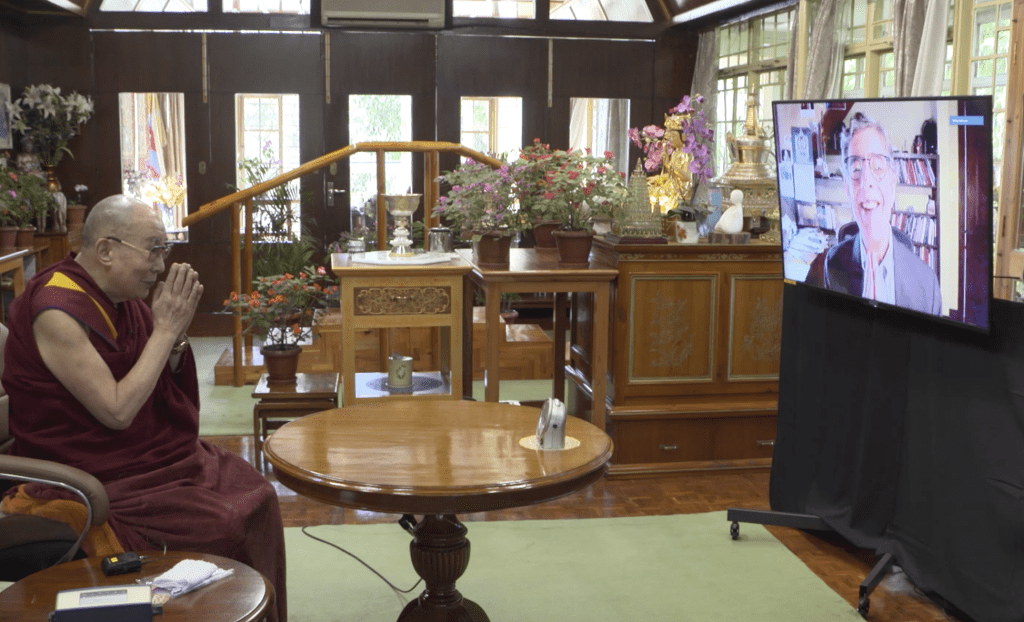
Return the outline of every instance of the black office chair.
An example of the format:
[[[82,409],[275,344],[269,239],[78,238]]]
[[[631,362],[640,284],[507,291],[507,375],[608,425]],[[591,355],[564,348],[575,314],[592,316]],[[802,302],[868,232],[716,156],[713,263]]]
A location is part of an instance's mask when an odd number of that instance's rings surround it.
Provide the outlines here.
[[[0,581],[17,581],[33,573],[57,564],[87,556],[81,548],[89,526],[102,524],[108,519],[109,499],[101,483],[93,476],[79,469],[51,461],[12,456],[7,453],[13,441],[9,434],[8,423],[9,404],[6,393],[0,385],[0,494],[20,482],[37,482],[63,488],[76,494],[85,505],[87,513],[86,529],[79,535],[67,523],[43,517],[20,515],[0,515]],[[0,324],[0,375],[3,370],[3,349],[8,333],[7,327]]]

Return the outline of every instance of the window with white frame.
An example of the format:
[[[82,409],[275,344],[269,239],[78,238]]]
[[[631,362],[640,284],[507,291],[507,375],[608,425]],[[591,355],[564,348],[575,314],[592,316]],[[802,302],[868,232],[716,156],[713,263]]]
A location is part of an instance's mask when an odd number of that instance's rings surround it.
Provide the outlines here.
[[[122,192],[150,204],[159,211],[169,240],[187,241],[187,231],[182,222],[188,208],[186,179],[184,93],[119,93],[120,144],[122,180]]]
[[[991,95],[993,99],[993,152],[994,162],[993,179],[996,190],[992,196],[999,197],[998,188],[1000,183],[1003,151],[1006,132],[1006,112],[1009,56],[1010,48],[1012,3],[1006,0],[985,2],[980,0],[974,3],[971,48],[969,54],[969,95]]]
[[[796,26],[796,7],[789,7],[776,12],[721,26],[718,31],[718,71],[715,139],[716,171],[726,172],[731,165],[728,154],[727,134],[739,135],[746,118],[746,104],[750,88],[756,88],[760,107],[758,117],[763,122],[771,118],[771,101],[782,98],[786,77],[786,67],[792,31]]]
[[[630,103],[628,99],[582,98],[572,98],[570,102],[570,149],[587,150],[596,155],[601,155],[607,151],[613,154],[618,172],[629,174],[628,151],[629,144],[627,135]]]
[[[310,0],[223,0],[222,9],[224,13],[272,13],[310,15]]]
[[[208,0],[102,0],[98,10],[102,12],[158,12],[173,13],[208,12]]]
[[[516,160],[523,144],[522,129],[522,99],[518,97],[462,97],[461,102],[460,143],[472,149],[496,157],[504,157],[510,162]]]
[[[847,4],[848,18],[847,44],[842,79],[842,96],[852,98],[893,96],[895,92],[895,71],[892,32],[892,0],[852,0]]]
[[[300,164],[299,94],[236,94],[236,147],[237,187],[244,189],[298,168]],[[266,193],[256,199],[254,234],[265,240],[287,241],[301,235],[301,219],[300,182],[296,178],[278,190]]]
[[[412,97],[408,95],[349,95],[349,135],[351,144],[374,141],[396,141],[407,142],[412,140]],[[350,157],[349,189],[352,209],[356,209],[375,199],[378,190],[377,179],[377,155],[370,152],[358,152]],[[412,154],[408,152],[390,152],[385,155],[385,191],[390,194],[403,194],[411,191],[412,181]]]

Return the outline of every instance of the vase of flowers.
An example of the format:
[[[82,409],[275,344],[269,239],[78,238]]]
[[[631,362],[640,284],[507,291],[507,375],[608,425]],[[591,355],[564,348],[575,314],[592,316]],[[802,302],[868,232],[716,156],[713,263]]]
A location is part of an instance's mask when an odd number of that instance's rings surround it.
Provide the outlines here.
[[[272,384],[294,383],[302,342],[311,335],[312,320],[316,310],[326,308],[328,296],[338,289],[324,267],[309,267],[296,275],[286,274],[254,278],[252,292],[248,294],[233,292],[224,302],[225,310],[238,313],[241,317],[245,332],[258,335],[264,340],[260,350],[268,370],[268,381]]]
[[[649,173],[657,173],[648,177],[649,193],[652,201],[659,205],[663,214],[684,204],[690,204],[699,185],[711,179],[713,175],[713,130],[708,127],[706,116],[700,107],[704,102],[704,97],[699,94],[692,98],[688,95],[666,113],[664,127],[649,125],[641,129],[631,128],[627,133],[632,142],[644,151],[644,169]]]
[[[79,133],[80,126],[92,116],[94,109],[93,100],[89,97],[73,92],[65,96],[61,94],[61,88],[43,84],[26,86],[22,96],[11,107],[11,126],[22,135],[23,139],[27,138],[31,140],[40,162],[50,175],[65,154],[73,155],[67,146],[70,140]],[[59,190],[59,186],[52,191]],[[54,184],[57,178],[53,177]]]
[[[528,215],[521,209],[513,190],[513,179],[507,162],[496,170],[485,164],[467,160],[454,170],[442,175],[437,179],[451,188],[446,196],[441,196],[433,212],[439,215],[464,238],[468,234],[474,245],[474,251],[479,263],[482,244],[485,249],[482,267],[492,269],[508,268],[508,250],[513,236],[529,227]],[[492,243],[497,254],[490,254]]]

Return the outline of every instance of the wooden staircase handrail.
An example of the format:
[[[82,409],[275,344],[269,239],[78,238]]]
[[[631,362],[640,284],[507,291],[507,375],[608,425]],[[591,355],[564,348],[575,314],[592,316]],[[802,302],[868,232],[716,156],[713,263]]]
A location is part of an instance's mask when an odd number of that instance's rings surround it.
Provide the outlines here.
[[[502,165],[501,161],[457,143],[428,141],[394,142],[381,141],[357,143],[324,155],[276,177],[246,189],[241,190],[201,206],[198,210],[184,217],[181,223],[185,226],[190,226],[214,215],[238,203],[263,194],[278,186],[323,168],[359,152],[393,152],[398,151],[455,153],[489,165],[493,168],[498,168]]]
[[[347,146],[311,161],[271,179],[203,205],[195,212],[185,216],[182,221],[184,226],[195,224],[232,207],[231,215],[232,287],[234,291],[250,293],[252,280],[253,208],[254,198],[302,176],[314,172],[359,152],[377,152],[377,223],[385,222],[385,203],[382,196],[385,192],[384,165],[384,154],[390,152],[426,152],[424,166],[425,180],[424,209],[428,222],[432,221],[431,211],[438,198],[439,186],[436,180],[440,174],[438,153],[454,153],[468,157],[497,169],[503,162],[457,143],[429,141],[407,142],[365,142]],[[244,385],[242,365],[242,330],[240,312],[235,312],[233,324],[233,352],[234,386]],[[383,248],[386,240],[386,227],[377,227],[378,245]],[[245,339],[245,348],[251,351],[252,337],[248,334]],[[244,247],[240,232],[243,223],[241,213],[244,205]],[[245,264],[241,264],[243,251]]]

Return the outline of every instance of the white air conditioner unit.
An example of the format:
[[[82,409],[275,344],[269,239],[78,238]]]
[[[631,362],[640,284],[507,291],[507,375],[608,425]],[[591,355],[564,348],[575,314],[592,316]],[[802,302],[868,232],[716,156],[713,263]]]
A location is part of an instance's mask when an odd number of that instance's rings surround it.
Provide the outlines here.
[[[416,28],[433,29],[440,29],[444,27],[445,15],[445,0],[321,0],[321,21],[324,26],[339,27],[398,28],[412,29]]]

